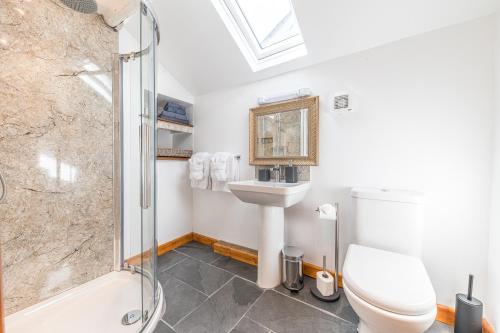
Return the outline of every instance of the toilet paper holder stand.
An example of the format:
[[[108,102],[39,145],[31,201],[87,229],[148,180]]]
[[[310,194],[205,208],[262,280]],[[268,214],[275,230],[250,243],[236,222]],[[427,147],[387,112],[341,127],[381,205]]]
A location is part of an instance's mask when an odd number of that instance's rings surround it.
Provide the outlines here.
[[[335,219],[334,224],[335,222],[334,231],[335,235],[334,236],[335,241],[334,256],[335,275],[334,278],[334,291],[332,295],[327,296],[323,296],[314,284],[311,288],[311,294],[320,300],[327,302],[332,302],[337,301],[340,297],[340,293],[338,285],[339,248],[339,203],[334,203],[335,211]],[[327,271],[326,268],[326,255],[323,255],[323,272]],[[319,207],[314,211],[318,212],[320,211]]]

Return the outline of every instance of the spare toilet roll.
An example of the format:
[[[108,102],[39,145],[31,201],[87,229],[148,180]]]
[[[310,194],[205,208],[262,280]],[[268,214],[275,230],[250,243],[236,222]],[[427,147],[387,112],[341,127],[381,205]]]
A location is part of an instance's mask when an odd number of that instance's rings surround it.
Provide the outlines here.
[[[328,203],[327,204],[323,204],[318,208],[319,210],[319,217],[320,219],[331,220],[336,220],[336,207]]]
[[[329,272],[325,272],[327,276],[323,276],[324,272],[320,271],[319,270],[316,274],[317,283],[317,287],[320,293],[324,296],[329,296],[333,295],[334,291],[334,280],[333,276]]]

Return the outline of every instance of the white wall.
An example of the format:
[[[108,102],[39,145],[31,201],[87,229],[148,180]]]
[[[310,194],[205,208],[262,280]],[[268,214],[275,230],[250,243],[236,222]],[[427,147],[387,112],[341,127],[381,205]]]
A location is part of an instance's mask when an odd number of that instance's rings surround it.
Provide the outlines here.
[[[125,259],[141,252],[140,225],[141,212],[139,204],[139,179],[140,161],[138,135],[138,130],[140,123],[139,112],[140,84],[139,60],[135,60],[124,65],[124,121],[123,125],[124,133],[124,222],[124,237]],[[157,161],[157,211],[158,243],[162,244],[192,231],[192,192],[187,181],[187,162],[179,161]],[[193,96],[178,82],[172,76],[162,65],[158,65],[157,81],[159,93],[191,103],[195,100]],[[121,54],[139,50],[139,44],[127,29],[123,28],[119,33],[119,46]],[[133,19],[130,24],[138,24]]]
[[[187,161],[179,161],[159,160],[156,165],[157,169],[157,211],[158,243],[162,244],[184,235],[193,231],[193,194],[189,184]],[[170,73],[167,69],[158,62],[158,93],[192,104],[194,103],[194,96],[180,84]],[[159,48],[167,48],[168,46],[160,42]],[[161,148],[161,139],[158,138],[158,143]]]
[[[489,264],[488,264],[489,274],[487,304],[487,317],[490,322],[495,327],[496,331],[500,331],[500,11],[496,18],[496,33],[494,69],[495,78],[494,93],[495,101],[494,134],[493,161],[492,195],[491,200],[490,235]]]
[[[313,188],[303,202],[286,210],[287,237],[290,244],[304,247],[306,261],[320,264],[321,253],[318,238],[319,225],[314,210],[320,203],[339,201],[341,208],[341,260],[352,237],[350,188],[354,186],[371,186],[419,190],[426,194],[424,261],[438,295],[438,303],[453,305],[455,292],[465,290],[467,273],[475,273],[477,296],[484,299],[486,293],[492,134],[492,63],[493,19],[489,17],[414,37],[270,79],[196,98],[196,151],[229,151],[242,154],[241,167],[242,179],[254,177],[253,167],[248,166],[248,109],[256,105],[256,97],[274,92],[307,87],[320,97],[320,166],[312,168]],[[194,194],[194,231],[210,236],[257,249],[257,228],[259,216],[256,207],[240,202],[230,194],[196,190]],[[349,88],[359,96],[360,108],[350,114],[330,114],[327,100],[329,93]]]

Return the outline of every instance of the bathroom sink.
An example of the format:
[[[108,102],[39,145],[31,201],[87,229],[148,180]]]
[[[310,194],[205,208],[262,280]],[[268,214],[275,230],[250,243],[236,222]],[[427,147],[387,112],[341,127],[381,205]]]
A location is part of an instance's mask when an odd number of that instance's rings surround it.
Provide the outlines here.
[[[257,285],[264,289],[276,288],[281,283],[280,256],[281,250],[285,243],[285,208],[292,206],[301,201],[305,197],[307,192],[311,186],[310,182],[287,183],[267,182],[260,182],[256,180],[243,180],[245,181],[232,182],[227,184],[232,193],[242,201],[258,205],[260,210],[260,221],[258,230],[259,238],[257,277]]]
[[[228,186],[231,192],[243,202],[251,203],[266,206],[281,207],[286,208],[296,204],[304,198],[310,187],[310,182],[287,183],[275,182],[263,182],[255,180],[248,180],[244,181],[229,182]]]
[[[233,194],[242,201],[258,205],[260,209],[260,223],[257,231],[259,240],[258,255],[258,273],[257,282],[258,286],[264,289],[274,288],[280,284],[281,280],[280,268],[281,266],[280,257],[280,253],[284,246],[284,209],[293,205],[299,202],[304,198],[310,187],[310,182],[287,183],[269,182],[262,182],[255,180],[228,182],[228,187]]]

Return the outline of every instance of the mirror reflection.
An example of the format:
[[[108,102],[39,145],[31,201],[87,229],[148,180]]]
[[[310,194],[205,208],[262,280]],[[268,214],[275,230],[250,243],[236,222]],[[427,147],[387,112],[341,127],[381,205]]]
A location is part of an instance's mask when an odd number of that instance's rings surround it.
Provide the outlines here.
[[[306,157],[308,154],[308,114],[309,110],[306,108],[299,109],[257,116],[256,155],[259,158],[294,157]]]
[[[313,96],[262,105],[250,109],[249,126],[249,164],[254,165],[281,165],[285,164],[306,165],[318,165],[319,127],[319,96]]]

